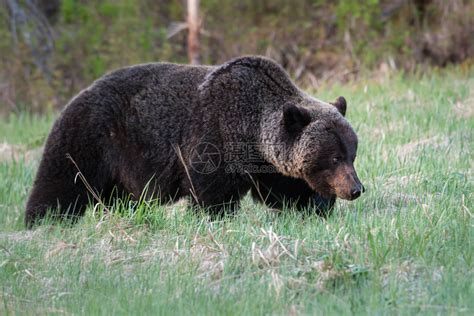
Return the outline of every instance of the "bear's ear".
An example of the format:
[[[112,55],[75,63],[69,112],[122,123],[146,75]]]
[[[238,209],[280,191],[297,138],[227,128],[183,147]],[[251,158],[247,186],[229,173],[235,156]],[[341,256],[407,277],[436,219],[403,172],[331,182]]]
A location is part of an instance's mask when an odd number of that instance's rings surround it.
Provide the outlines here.
[[[345,98],[341,96],[337,98],[337,100],[333,103],[329,103],[336,107],[339,112],[344,116],[345,116],[347,108],[347,104]]]
[[[292,105],[285,105],[283,109],[283,120],[284,126],[287,131],[292,134],[296,134],[301,132],[311,121],[311,116],[308,110],[303,108]]]

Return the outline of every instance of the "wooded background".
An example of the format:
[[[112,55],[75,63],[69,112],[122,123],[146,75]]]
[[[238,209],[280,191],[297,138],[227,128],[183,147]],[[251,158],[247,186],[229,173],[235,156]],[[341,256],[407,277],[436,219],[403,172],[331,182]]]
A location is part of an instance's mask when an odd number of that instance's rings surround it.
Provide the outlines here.
[[[155,61],[190,62],[208,64],[217,64],[242,54],[260,54],[273,58],[283,65],[297,82],[305,88],[318,89],[322,83],[342,82],[356,78],[361,72],[422,71],[428,67],[444,67],[453,63],[471,64],[474,53],[474,0],[375,0],[359,1],[303,0],[264,0],[260,1],[246,0],[192,0],[186,1],[156,0],[0,0],[0,114],[25,110],[39,112],[62,107],[75,94],[106,72],[125,65]],[[189,14],[188,4],[194,2],[199,14]]]

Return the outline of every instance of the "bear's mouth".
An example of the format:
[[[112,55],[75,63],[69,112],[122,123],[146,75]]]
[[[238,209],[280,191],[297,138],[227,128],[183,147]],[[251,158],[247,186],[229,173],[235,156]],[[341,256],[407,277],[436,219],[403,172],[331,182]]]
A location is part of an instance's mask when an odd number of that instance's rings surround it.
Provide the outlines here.
[[[322,197],[327,199],[336,196],[338,196],[335,189],[331,186],[327,184],[319,182],[320,181],[311,181],[305,180],[311,188],[314,191]]]
[[[345,200],[352,201],[358,198],[360,196],[353,196],[350,194],[341,191],[336,188],[328,183],[313,182],[313,183],[309,181],[306,181],[311,188],[318,194],[322,196],[324,198],[331,198],[336,196],[337,197]]]
[[[356,195],[351,195],[351,194],[345,191],[338,190],[338,189],[332,186],[330,186],[331,189],[337,197],[345,200],[352,201],[358,198],[361,195],[354,196]]]

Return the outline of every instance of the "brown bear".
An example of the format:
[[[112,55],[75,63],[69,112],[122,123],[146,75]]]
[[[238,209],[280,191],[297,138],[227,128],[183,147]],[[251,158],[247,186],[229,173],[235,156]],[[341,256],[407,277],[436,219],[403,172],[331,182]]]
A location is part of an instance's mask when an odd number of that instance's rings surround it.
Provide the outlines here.
[[[26,208],[25,223],[29,228],[50,211],[53,217],[64,218],[83,216],[87,204],[100,196],[108,198],[115,192],[139,198],[145,190],[147,198],[155,198],[165,203],[189,195],[192,202],[205,208],[212,216],[234,211],[242,197],[251,189],[253,196],[273,207],[282,207],[285,200],[300,207],[312,206],[332,208],[336,196],[348,200],[357,198],[363,189],[353,166],[357,148],[357,136],[344,117],[347,102],[341,97],[333,105],[315,99],[296,87],[284,70],[274,61],[258,56],[245,56],[230,61],[220,66],[195,66],[166,63],[143,64],[117,70],[99,79],[72,99],[56,121],[46,142],[44,152]]]

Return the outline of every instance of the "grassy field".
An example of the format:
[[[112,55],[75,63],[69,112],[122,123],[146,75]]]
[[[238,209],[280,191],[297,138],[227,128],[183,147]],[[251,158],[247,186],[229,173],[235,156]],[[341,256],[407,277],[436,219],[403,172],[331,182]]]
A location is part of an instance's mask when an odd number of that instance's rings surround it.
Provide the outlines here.
[[[39,117],[28,115],[11,116],[0,123],[0,314],[211,314],[441,314],[445,315],[474,314],[473,255],[473,194],[474,70],[457,68],[422,76],[404,76],[400,74],[322,89],[316,95],[330,101],[343,94],[349,102],[348,118],[358,132],[360,145],[356,167],[367,192],[355,202],[338,201],[334,215],[327,220],[288,211],[277,215],[246,198],[238,217],[216,223],[186,210],[186,203],[164,206],[141,203],[134,213],[126,202],[113,206],[118,212],[104,216],[100,206],[91,206],[85,218],[74,226],[46,225],[27,232],[23,226],[23,209],[38,163],[41,146],[55,115]]]

